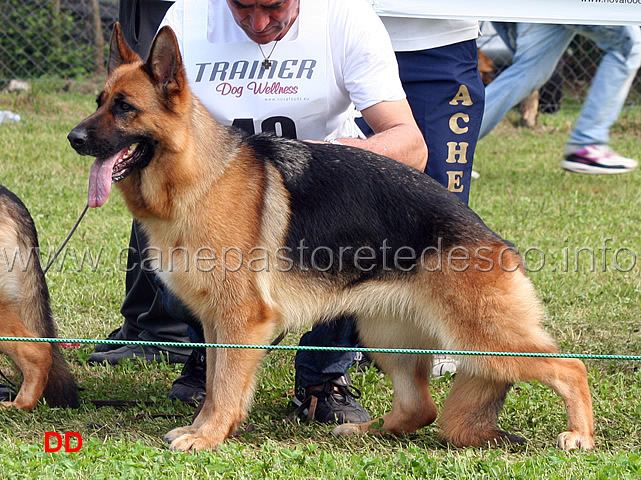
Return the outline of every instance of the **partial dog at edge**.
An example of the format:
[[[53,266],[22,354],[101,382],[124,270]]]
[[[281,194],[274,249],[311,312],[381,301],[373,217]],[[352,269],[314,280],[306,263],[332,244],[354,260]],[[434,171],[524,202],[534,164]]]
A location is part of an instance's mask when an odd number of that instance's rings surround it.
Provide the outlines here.
[[[50,309],[48,289],[37,253],[38,245],[37,233],[32,219],[27,209],[20,199],[0,184],[0,335],[15,337],[57,337],[57,328]],[[37,342],[16,342],[2,341],[0,345],[0,352],[7,354],[23,373],[23,383],[15,399],[10,402],[2,402],[3,406],[32,410],[43,395],[50,406],[78,408],[78,389],[67,364],[57,344]]]
[[[468,207],[426,175],[387,158],[358,149],[338,145],[307,143],[266,135],[247,136],[236,129],[219,125],[191,92],[173,31],[166,26],[158,34],[145,63],[127,46],[117,25],[110,44],[109,73],[95,112],[73,129],[68,138],[77,153],[97,157],[90,174],[89,205],[99,208],[107,199],[113,181],[117,183],[132,214],[142,223],[152,246],[164,252],[156,267],[163,282],[201,319],[207,343],[265,344],[285,327],[301,326],[347,314],[355,315],[361,342],[368,347],[531,352],[557,352],[556,344],[542,329],[543,312],[517,250],[486,227]],[[594,448],[592,409],[585,365],[576,359],[462,356],[456,379],[439,419],[441,437],[456,446],[479,446],[524,440],[499,430],[496,421],[510,386],[517,381],[538,380],[554,389],[566,402],[568,427],[557,442],[562,449]],[[264,352],[250,349],[223,349],[207,352],[207,398],[192,425],[172,430],[165,436],[175,450],[212,448],[219,444],[244,421],[252,400],[256,370]],[[431,355],[371,354],[394,383],[393,410],[373,422],[336,426],[334,434],[369,432],[409,433],[434,422],[438,412],[429,390]],[[221,259],[238,268],[224,271]],[[410,252],[423,252],[412,260]]]

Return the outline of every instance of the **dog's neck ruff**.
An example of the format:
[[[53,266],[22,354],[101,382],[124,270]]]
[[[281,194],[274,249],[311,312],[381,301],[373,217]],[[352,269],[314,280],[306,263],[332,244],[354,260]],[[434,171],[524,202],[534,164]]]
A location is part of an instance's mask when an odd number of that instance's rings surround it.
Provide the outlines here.
[[[269,54],[267,55],[266,56],[260,44],[258,44],[261,53],[264,59],[261,65],[264,70],[269,70],[274,62],[270,60],[270,59],[277,45],[279,40],[276,40]]]

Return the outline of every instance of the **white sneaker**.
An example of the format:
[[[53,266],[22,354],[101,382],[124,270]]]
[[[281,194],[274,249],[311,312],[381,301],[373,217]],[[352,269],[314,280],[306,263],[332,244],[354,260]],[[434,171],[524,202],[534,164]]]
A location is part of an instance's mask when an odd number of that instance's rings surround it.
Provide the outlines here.
[[[630,172],[638,167],[638,162],[633,159],[623,157],[614,152],[610,147],[601,145],[589,145],[581,149],[573,152],[566,152],[566,158],[560,163],[563,169],[577,173],[596,174],[616,174]]]
[[[448,372],[452,375],[456,373],[457,367],[456,362],[454,358],[447,355],[433,355],[433,359],[432,378],[438,378],[442,377]]]

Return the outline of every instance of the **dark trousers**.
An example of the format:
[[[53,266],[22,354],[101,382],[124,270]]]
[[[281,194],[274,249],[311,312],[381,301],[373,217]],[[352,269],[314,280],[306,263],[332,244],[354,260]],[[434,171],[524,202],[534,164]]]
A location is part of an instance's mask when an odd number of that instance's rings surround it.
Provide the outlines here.
[[[167,10],[175,2],[162,0],[120,0],[119,7],[119,21],[121,25],[123,35],[128,44],[143,60],[147,57],[152,41],[161,22]]]
[[[148,243],[147,238],[137,221],[133,221],[127,262],[126,285],[126,295],[120,311],[125,319],[119,337],[127,339],[138,339],[148,341],[184,342],[190,341],[187,330],[187,325],[181,321],[177,321],[171,314],[167,304],[163,299],[164,292],[159,286],[157,278],[153,272],[144,268]],[[167,350],[185,354],[185,349],[173,347],[162,347]]]
[[[172,318],[163,302],[162,293],[158,288],[156,277],[153,272],[146,271],[141,267],[145,259],[145,251],[147,240],[138,223],[134,221],[132,227],[127,265],[126,284],[126,297],[120,310],[125,320],[119,338],[154,341],[189,342],[187,325]],[[132,49],[144,59],[147,55],[157,29],[167,10],[175,2],[162,0],[121,0],[119,4],[119,18],[124,38]],[[185,353],[185,349],[169,348],[167,350]]]
[[[475,39],[437,48],[396,53],[401,81],[416,122],[423,135],[428,147],[428,160],[425,173],[453,192],[468,204],[474,151],[477,143],[485,106],[485,89],[478,70],[478,53]],[[362,120],[359,124],[366,135],[373,132]]]

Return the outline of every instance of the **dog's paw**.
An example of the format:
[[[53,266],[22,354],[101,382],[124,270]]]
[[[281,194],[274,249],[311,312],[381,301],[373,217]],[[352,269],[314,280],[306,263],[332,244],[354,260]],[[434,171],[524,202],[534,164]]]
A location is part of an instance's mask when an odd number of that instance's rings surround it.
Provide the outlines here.
[[[167,433],[163,438],[164,442],[171,443],[178,438],[184,435],[193,434],[197,432],[197,428],[192,426],[187,426],[183,427],[179,427],[172,430]]]
[[[345,423],[337,426],[333,429],[331,433],[335,436],[339,437],[340,436],[349,436],[364,433],[358,424],[349,423]]]
[[[35,401],[28,403],[16,401],[13,401],[4,401],[0,402],[3,407],[9,409],[14,408],[22,410],[26,410],[29,411],[34,409],[38,401]]]
[[[185,434],[172,441],[170,445],[170,449],[175,451],[178,450],[184,451],[201,450],[209,449],[210,450],[214,449],[221,443],[211,438],[193,434]]]
[[[569,431],[561,433],[558,437],[557,444],[560,449],[567,451],[573,449],[591,450],[595,448],[594,438],[590,435],[581,434],[577,432]]]

